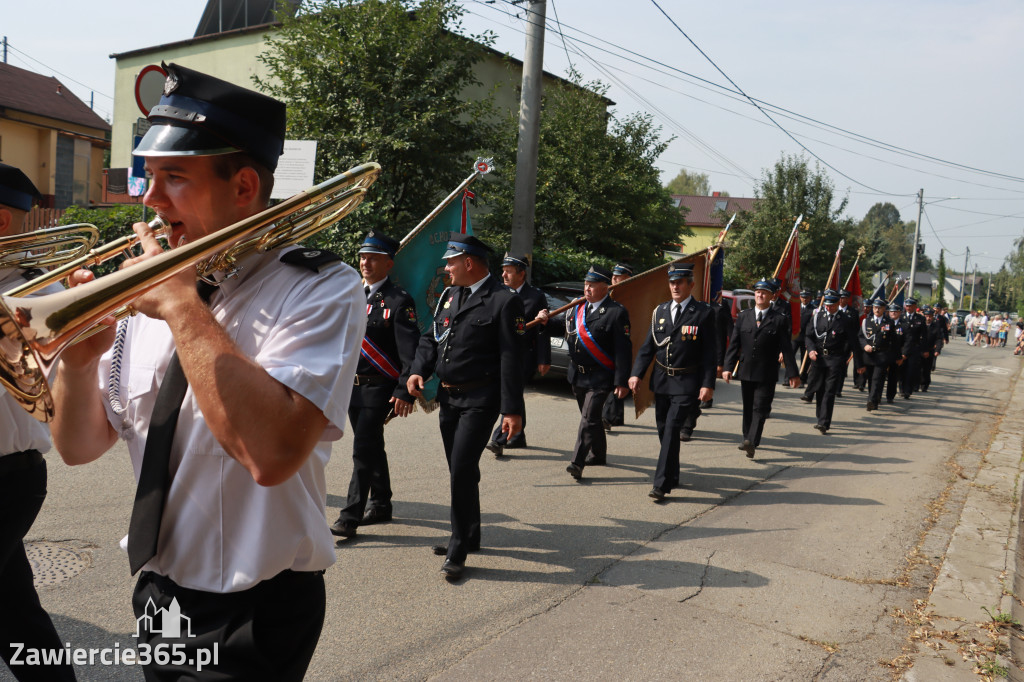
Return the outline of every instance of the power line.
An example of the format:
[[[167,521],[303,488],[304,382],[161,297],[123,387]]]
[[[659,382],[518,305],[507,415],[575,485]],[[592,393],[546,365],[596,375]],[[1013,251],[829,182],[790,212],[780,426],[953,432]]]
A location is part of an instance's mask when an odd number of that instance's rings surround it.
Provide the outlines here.
[[[50,71],[59,75],[66,80],[81,86],[92,92],[113,102],[114,98],[101,92],[96,89],[73,78],[37,60],[26,53],[16,48],[9,41],[7,44],[8,49],[19,54],[24,58],[41,66]]]

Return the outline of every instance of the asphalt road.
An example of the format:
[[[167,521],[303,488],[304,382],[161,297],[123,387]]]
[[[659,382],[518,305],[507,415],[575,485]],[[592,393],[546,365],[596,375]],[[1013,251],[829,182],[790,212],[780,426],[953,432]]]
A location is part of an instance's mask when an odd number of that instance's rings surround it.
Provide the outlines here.
[[[813,407],[798,401],[799,391],[780,388],[755,461],[739,452],[739,386],[719,383],[714,406],[700,419],[694,441],[682,445],[683,486],[658,505],[647,497],[658,449],[652,410],[609,435],[609,467],[589,467],[581,484],[564,472],[579,420],[576,405],[563,380],[544,380],[527,394],[529,448],[499,460],[485,452],[482,461],[483,551],[470,557],[465,578],[453,584],[443,579],[429,546],[446,540],[449,526],[447,472],[435,414],[416,413],[386,427],[397,518],[390,524],[361,528],[358,538],[338,544],[336,564],[326,573],[329,611],[308,680],[418,679],[526,679],[889,680],[893,670],[881,664],[902,655],[910,627],[890,614],[927,595],[957,501],[949,495],[951,461],[969,469],[990,438],[1021,368],[1008,349],[967,348],[960,339],[941,357],[931,391],[866,414],[865,396],[848,385],[827,436],[813,430]],[[56,557],[39,591],[63,638],[78,647],[131,646],[135,623],[130,603],[133,580],[118,542],[127,529],[134,486],[127,456],[120,446],[93,464],[69,469],[51,452],[49,497],[29,537],[35,550]],[[337,444],[329,468],[328,522],[335,520],[352,472],[349,440]],[[81,680],[143,679],[138,668],[78,667]]]

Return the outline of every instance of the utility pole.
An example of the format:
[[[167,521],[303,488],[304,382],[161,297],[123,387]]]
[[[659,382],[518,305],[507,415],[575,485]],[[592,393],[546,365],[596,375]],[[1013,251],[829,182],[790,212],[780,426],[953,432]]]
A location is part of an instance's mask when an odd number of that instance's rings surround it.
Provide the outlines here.
[[[8,44],[7,37],[3,36],[2,42],[3,48],[3,63],[7,63],[7,57],[8,49],[7,51]]]
[[[985,311],[987,312],[989,308],[990,301],[990,297],[992,285],[992,275],[991,272],[988,281],[986,296],[986,302]]]
[[[964,296],[966,287],[966,276],[970,251],[968,246],[966,249],[964,266],[963,273],[963,277],[961,283],[961,289],[959,309],[963,309]]]
[[[908,290],[911,297],[915,296],[914,292],[915,280],[918,258],[918,247],[921,221],[923,209],[923,188],[921,188],[918,195],[919,203],[919,209],[913,243],[912,260],[910,273]]]
[[[977,271],[977,263],[975,263],[971,284],[971,302],[972,310],[976,310],[975,295],[975,283]]]
[[[526,44],[523,65],[515,189],[510,245],[512,253],[525,255],[532,269],[532,255],[535,229],[534,222],[536,198],[541,97],[542,93],[543,59],[546,7],[546,0],[527,0]]]

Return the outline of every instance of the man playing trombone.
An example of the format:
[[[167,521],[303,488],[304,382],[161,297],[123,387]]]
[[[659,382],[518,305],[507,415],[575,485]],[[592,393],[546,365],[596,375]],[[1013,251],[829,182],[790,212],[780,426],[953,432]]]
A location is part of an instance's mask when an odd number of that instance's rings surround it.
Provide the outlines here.
[[[0,615],[0,657],[10,666],[15,650],[11,643],[19,642],[28,650],[61,650],[63,645],[49,617],[42,607],[33,583],[33,573],[25,550],[23,541],[42,506],[46,493],[47,472],[43,454],[51,448],[50,435],[46,426],[29,415],[9,392],[0,393]],[[0,163],[0,238],[22,235],[26,215],[39,195],[35,186],[20,169]],[[69,664],[59,665],[13,665],[11,670],[18,680],[74,680],[75,676]],[[0,264],[0,293],[31,278],[33,271]],[[61,286],[54,284],[51,289],[61,291]]]
[[[138,312],[116,336],[112,328],[65,350],[54,385],[53,439],[66,463],[83,464],[99,458],[121,437],[126,441],[139,484],[126,543],[132,574],[143,568],[132,599],[137,616],[171,606],[172,601],[189,620],[192,637],[175,641],[162,633],[140,632],[140,644],[183,644],[186,660],[147,666],[147,679],[302,680],[317,643],[325,614],[324,570],[334,562],[334,543],[325,518],[325,469],[333,441],[342,436],[366,317],[358,274],[329,253],[287,248],[246,253],[230,273],[214,272],[215,287],[199,286],[192,267],[142,291],[131,303]],[[177,250],[246,220],[267,207],[285,131],[285,106],[272,98],[171,63],[160,103],[148,115],[153,124],[136,149],[152,179],[144,200],[170,227],[170,246]],[[163,252],[151,228],[142,222],[133,225],[145,253],[124,266],[143,269]],[[189,662],[213,648],[219,661],[198,672]],[[80,269],[72,279],[79,286],[93,277]]]

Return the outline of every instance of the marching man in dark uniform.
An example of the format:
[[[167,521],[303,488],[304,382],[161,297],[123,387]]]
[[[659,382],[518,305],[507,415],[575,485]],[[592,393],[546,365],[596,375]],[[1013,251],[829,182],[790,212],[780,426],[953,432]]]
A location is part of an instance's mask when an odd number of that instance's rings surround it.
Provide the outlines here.
[[[927,324],[923,315],[917,312],[917,299],[907,297],[904,303],[904,313],[901,323],[908,341],[909,349],[906,355],[906,361],[901,365],[900,374],[900,391],[903,398],[908,399],[918,390],[921,373],[921,363],[923,359]]]
[[[526,278],[528,264],[525,256],[513,256],[506,252],[502,265],[502,281],[512,292],[517,294],[523,300],[526,321],[536,320],[540,322],[524,332],[524,350],[522,354],[522,368],[524,385],[537,372],[543,376],[550,370],[551,362],[550,337],[546,329],[548,319],[547,300],[543,292],[527,283]],[[527,446],[525,435],[526,416],[524,408],[522,430],[509,440],[503,431],[500,419],[486,447],[497,457],[502,456],[504,449],[522,448]]]
[[[859,329],[860,311],[853,307],[851,302],[852,292],[844,288],[839,290],[839,313],[845,316],[848,324],[850,328],[848,333],[851,338],[856,338]],[[836,393],[836,397],[842,397],[842,394],[846,379],[849,373],[849,366],[854,355],[851,348],[851,354],[847,356],[845,367],[840,377]],[[859,367],[855,366],[855,382],[857,377],[861,376],[863,372],[856,372]]]
[[[0,393],[0,615],[0,657],[9,665],[17,650],[11,644],[18,641],[28,650],[62,650],[63,643],[41,604],[33,582],[33,573],[23,542],[43,504],[46,494],[47,467],[43,454],[51,449],[50,430],[27,412],[9,392]],[[22,235],[26,216],[40,195],[34,184],[19,168],[0,163],[0,237]],[[69,662],[58,665],[14,665],[11,670],[18,680],[75,680],[75,675]],[[23,283],[42,272],[0,265],[0,293]],[[64,290],[58,283],[40,293],[54,293]]]
[[[795,389],[800,383],[791,340],[791,327],[786,325],[790,321],[771,307],[772,283],[763,279],[754,286],[755,308],[741,311],[736,320],[726,357],[722,377],[728,384],[733,376],[731,369],[739,362],[737,375],[741,382],[743,409],[742,427],[743,441],[739,449],[744,451],[747,457],[752,458],[760,441],[765,421],[770,411],[776,388],[780,354],[784,359],[788,384]]]
[[[355,537],[357,526],[389,522],[392,518],[392,492],[385,448],[384,427],[389,415],[404,417],[412,412],[414,398],[407,392],[406,381],[420,337],[414,301],[410,295],[391,281],[389,277],[399,245],[396,240],[380,232],[370,231],[359,250],[359,266],[367,299],[367,321],[348,412],[353,431],[353,472],[345,506],[331,529],[334,535],[348,538]]]
[[[633,365],[629,383],[630,390],[635,390],[651,362],[655,363],[650,380],[650,387],[655,396],[656,421],[661,445],[657,467],[649,496],[657,501],[663,500],[679,483],[680,469],[678,433],[686,417],[698,400],[708,401],[713,398],[716,376],[716,326],[710,306],[691,297],[694,284],[692,263],[669,265],[668,280],[672,300],[658,306],[652,314],[650,329]]]
[[[932,308],[926,306],[922,309],[926,322],[926,330],[922,356],[920,390],[927,393],[930,383],[935,361],[940,354],[945,342],[945,334],[948,333],[945,321],[935,314]]]
[[[617,397],[613,391],[606,399],[602,414],[602,420],[605,430],[610,432],[613,426],[622,426],[624,422],[624,399]],[[612,270],[611,285],[613,286],[630,278],[634,275],[632,267],[624,263],[617,263]],[[614,297],[614,291],[610,295]]]
[[[866,407],[869,412],[877,409],[881,399],[883,387],[890,376],[891,394],[895,395],[896,361],[902,357],[903,336],[899,325],[891,320],[886,313],[887,301],[879,296],[872,303],[872,313],[866,315],[860,326],[858,341],[864,353],[864,359],[868,375],[869,394]]]
[[[805,288],[800,292],[801,306],[800,328],[796,338],[793,342],[795,352],[799,350],[802,370],[800,378],[803,383],[808,383],[808,369],[812,363],[807,363],[802,360],[806,354],[805,337],[805,332],[807,328],[807,324],[811,318],[815,310],[815,306],[813,302],[814,292],[809,289]]]
[[[410,395],[421,397],[426,378],[436,373],[442,382],[438,391],[440,430],[450,473],[452,533],[447,547],[440,545],[433,547],[435,554],[447,556],[440,571],[448,578],[457,579],[463,575],[467,554],[481,547],[481,530],[479,491],[479,461],[496,418],[503,414],[502,431],[512,438],[521,430],[523,409],[522,340],[525,325],[522,300],[488,273],[487,257],[491,249],[473,235],[452,235],[444,256],[447,262],[445,268],[452,282],[439,299],[432,326],[421,338],[407,386]]]
[[[856,357],[859,357],[856,338],[851,338],[848,317],[838,312],[839,295],[837,291],[828,288],[824,293],[824,308],[816,311],[809,323],[805,335],[809,360],[814,364],[810,392],[815,397],[817,422],[814,428],[825,434],[830,427],[840,375],[846,371],[846,362],[852,347]]]
[[[626,308],[608,296],[608,288],[611,282],[611,273],[602,266],[592,265],[584,279],[584,302],[566,312],[566,336],[570,359],[567,378],[573,389],[581,414],[581,418],[572,461],[565,470],[576,480],[580,480],[585,465],[606,465],[607,443],[602,421],[602,411],[607,396],[613,392],[622,399],[628,394],[627,381],[632,351],[628,313]]]

